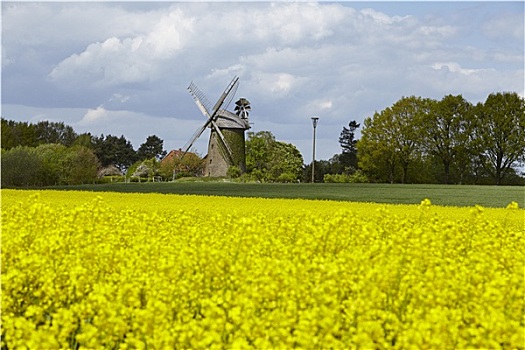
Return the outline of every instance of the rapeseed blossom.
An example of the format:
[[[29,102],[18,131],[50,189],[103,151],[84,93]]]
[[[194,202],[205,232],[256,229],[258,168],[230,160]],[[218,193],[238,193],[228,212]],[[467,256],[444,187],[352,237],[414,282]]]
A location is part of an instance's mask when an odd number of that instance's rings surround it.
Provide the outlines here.
[[[319,201],[167,195],[2,190],[2,348],[196,348],[393,348],[523,348],[525,327],[524,276],[524,211],[511,203],[507,209],[438,207],[425,198],[419,206]]]

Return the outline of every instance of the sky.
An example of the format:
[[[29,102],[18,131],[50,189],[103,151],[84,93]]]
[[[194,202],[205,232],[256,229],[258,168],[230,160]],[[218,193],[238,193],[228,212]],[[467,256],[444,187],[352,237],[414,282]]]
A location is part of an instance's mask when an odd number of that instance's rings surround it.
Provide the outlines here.
[[[161,137],[166,150],[182,148],[205,120],[186,89],[192,80],[213,104],[235,75],[239,77],[239,86],[233,102],[242,96],[251,102],[251,132],[270,131],[280,141],[294,144],[301,152],[307,165],[312,160],[313,116],[320,117],[316,132],[316,160],[330,158],[341,151],[338,139],[343,127],[353,120],[360,123],[404,97],[417,96],[439,100],[448,94],[461,95],[472,103],[484,102],[490,93],[512,91],[524,97],[524,2],[429,2],[279,1],[226,2],[1,2],[2,43],[1,114],[5,119],[35,123],[44,120],[67,123],[78,133],[124,135],[136,149],[152,134]],[[194,145],[194,150],[202,156],[207,154],[208,131]]]

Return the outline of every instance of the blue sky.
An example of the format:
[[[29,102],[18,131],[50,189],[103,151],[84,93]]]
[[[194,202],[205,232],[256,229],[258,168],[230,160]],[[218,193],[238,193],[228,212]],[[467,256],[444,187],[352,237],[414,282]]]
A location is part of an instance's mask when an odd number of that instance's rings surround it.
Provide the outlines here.
[[[319,116],[316,149],[317,159],[328,159],[341,150],[337,140],[342,128],[352,120],[361,121],[404,97],[413,95],[438,99],[448,94],[461,94],[472,103],[484,101],[491,92],[514,91],[524,96],[524,2],[309,2],[110,2],[3,2],[2,9],[2,116],[8,119],[33,122],[43,120],[64,121],[80,133],[124,135],[137,147],[152,133],[163,139],[167,150],[183,147],[204,120],[186,89],[193,80],[213,103],[235,74],[241,78],[236,97],[247,97],[252,105],[252,131],[270,130],[280,141],[292,143],[298,147],[307,163],[311,161],[312,127],[310,116]],[[207,136],[206,132],[194,146],[201,155],[206,154]]]

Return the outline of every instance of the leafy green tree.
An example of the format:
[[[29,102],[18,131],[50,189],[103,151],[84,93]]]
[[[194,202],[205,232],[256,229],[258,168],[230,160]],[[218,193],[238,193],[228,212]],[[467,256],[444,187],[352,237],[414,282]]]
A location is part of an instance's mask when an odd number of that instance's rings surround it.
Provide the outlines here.
[[[378,113],[376,112],[373,117],[365,119],[365,125],[362,131],[361,142],[356,143],[360,156],[359,165],[369,177],[373,178],[386,172],[390,182],[394,182],[396,165],[399,164],[401,171],[401,183],[408,183],[409,165],[421,156],[421,121],[429,112],[431,105],[431,100],[412,96],[402,98],[393,105]]]
[[[43,186],[52,185],[68,184],[65,180],[65,172],[69,170],[70,163],[68,165],[69,153],[69,149],[63,145],[59,144],[43,144],[34,149],[42,164],[41,171],[39,177]]]
[[[269,165],[268,180],[282,182],[290,182],[297,181],[300,177],[302,173],[303,162],[303,158],[299,150],[292,144],[276,141],[272,148],[273,154],[272,159]]]
[[[475,134],[479,141],[479,145],[481,152],[480,161],[485,171],[491,175],[497,185],[500,185],[503,179],[509,174],[514,172],[512,167],[525,161],[525,99],[521,97],[515,92],[491,93],[487,98],[484,104],[478,103],[475,109],[476,125]]]
[[[242,172],[239,166],[237,166],[233,165],[235,166],[230,166],[227,171],[227,177],[234,179],[241,177],[242,173]]]
[[[23,187],[40,185],[39,176],[41,172],[42,165],[41,161],[37,155],[34,148],[23,146],[17,146],[8,150],[2,150],[1,159],[1,167],[2,171],[1,182],[2,187]]]
[[[92,183],[96,180],[99,163],[98,159],[91,149],[82,146],[66,147],[60,144],[43,144],[35,148],[35,153],[41,161],[42,166],[39,175],[39,182],[43,185],[66,185]]]
[[[380,182],[387,182],[394,183],[397,158],[395,142],[395,134],[391,114],[388,109],[381,112],[376,112],[372,118],[365,118],[360,140],[356,144],[359,156],[358,163],[360,167],[370,179]]]
[[[285,182],[297,180],[302,175],[303,158],[300,152],[294,145],[279,141],[277,141],[272,133],[268,131],[261,131],[256,133],[250,132],[246,143],[246,159],[247,173],[262,182],[287,181]]]
[[[466,172],[466,166],[470,163],[472,148],[472,141],[471,137],[473,129],[472,117],[472,105],[460,95],[455,96],[451,95],[447,95],[440,101],[432,101],[430,111],[422,120],[422,134],[424,147],[427,153],[437,157],[442,163],[444,171],[444,182],[448,184],[451,179],[451,166],[456,164],[462,174]]]
[[[268,180],[268,173],[272,156],[276,142],[274,135],[268,131],[260,131],[256,133],[248,131],[246,143],[246,164],[247,172],[253,176],[259,181],[264,182]]]
[[[94,142],[91,133],[83,133],[79,135],[78,135],[73,144],[73,146],[80,146],[88,148],[93,149],[93,144]]]
[[[152,135],[147,137],[145,143],[141,144],[137,152],[137,156],[139,160],[149,159],[154,157],[158,160],[162,159],[167,153],[163,148],[163,140],[156,135]]]
[[[402,183],[408,183],[408,168],[410,164],[420,156],[421,148],[421,121],[429,112],[431,105],[431,100],[418,97],[413,96],[409,97],[404,97],[394,104],[392,108],[393,125],[396,133],[394,140],[395,150],[402,169]]]
[[[99,160],[91,149],[83,146],[77,146],[69,148],[68,167],[69,170],[65,173],[65,180],[67,184],[84,184],[93,183],[97,178],[97,172],[100,166]]]

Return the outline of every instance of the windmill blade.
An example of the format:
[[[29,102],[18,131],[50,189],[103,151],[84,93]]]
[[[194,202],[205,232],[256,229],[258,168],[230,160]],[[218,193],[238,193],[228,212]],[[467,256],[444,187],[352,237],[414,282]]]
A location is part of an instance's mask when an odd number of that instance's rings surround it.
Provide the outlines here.
[[[188,90],[192,96],[197,106],[204,116],[208,118],[205,124],[196,131],[190,140],[184,147],[184,152],[182,158],[187,153],[194,143],[202,134],[208,125],[212,124],[212,127],[217,133],[221,142],[225,149],[230,162],[232,162],[233,152],[232,152],[223,135],[215,121],[217,113],[223,106],[227,107],[233,98],[238,87],[238,82],[239,78],[235,76],[215,104],[211,110],[210,108],[211,104],[204,95],[192,81],[190,84]]]
[[[199,109],[203,114],[205,116],[209,118],[210,114],[211,104],[204,94],[198,88],[195,84],[196,83],[191,82],[188,88],[187,88],[190,93],[192,96]]]
[[[211,121],[211,119],[209,119],[206,123],[195,132],[192,137],[186,144],[183,148],[184,150],[182,157],[188,152],[198,138],[200,137]]]
[[[237,79],[232,88],[228,94],[224,102],[221,106],[220,109],[227,109],[233,99],[235,95],[239,85],[238,80],[240,78],[234,78],[234,80]]]
[[[210,118],[214,118],[219,109],[224,109],[226,108],[221,108],[225,105],[225,101],[226,101],[228,106],[231,101],[236,91],[238,86],[238,82],[239,78],[235,76],[228,86],[217,101],[212,110],[210,114]]]

